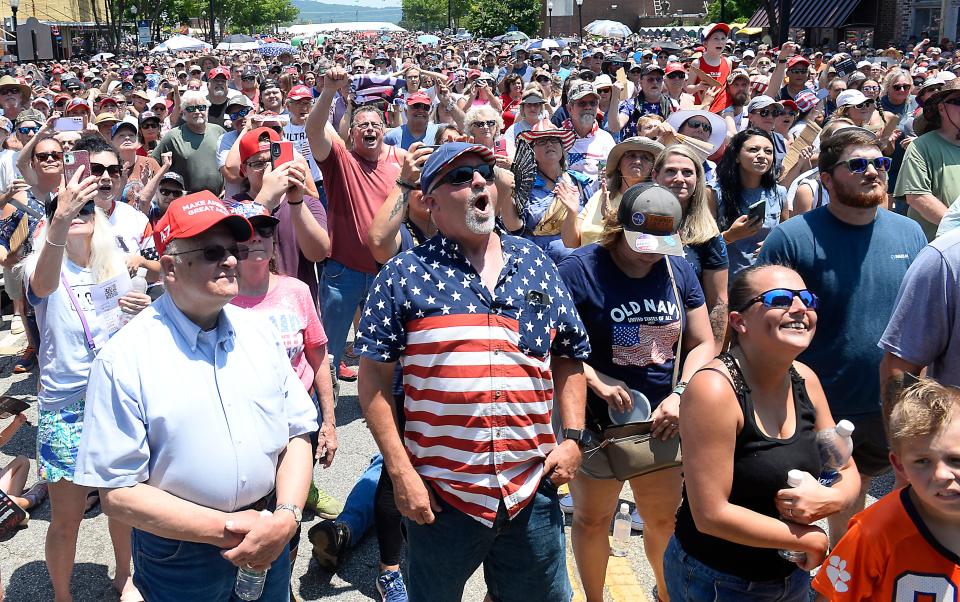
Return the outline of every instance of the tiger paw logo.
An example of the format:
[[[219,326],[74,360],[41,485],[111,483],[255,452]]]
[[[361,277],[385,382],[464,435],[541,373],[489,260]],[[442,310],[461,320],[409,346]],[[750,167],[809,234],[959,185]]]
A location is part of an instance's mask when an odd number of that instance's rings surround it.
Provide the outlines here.
[[[841,593],[848,591],[849,588],[847,583],[851,578],[851,574],[846,571],[847,562],[838,556],[831,556],[827,568],[827,575],[836,592]]]

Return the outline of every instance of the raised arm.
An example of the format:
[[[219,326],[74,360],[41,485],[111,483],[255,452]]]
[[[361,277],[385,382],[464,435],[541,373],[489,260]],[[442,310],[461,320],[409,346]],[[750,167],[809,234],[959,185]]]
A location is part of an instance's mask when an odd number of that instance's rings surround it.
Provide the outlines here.
[[[330,109],[337,90],[343,86],[348,77],[345,69],[334,67],[326,72],[324,79],[324,87],[318,100],[311,111],[306,121],[306,131],[315,161],[320,163],[326,160],[331,151],[332,140],[329,132],[326,127],[329,120]]]

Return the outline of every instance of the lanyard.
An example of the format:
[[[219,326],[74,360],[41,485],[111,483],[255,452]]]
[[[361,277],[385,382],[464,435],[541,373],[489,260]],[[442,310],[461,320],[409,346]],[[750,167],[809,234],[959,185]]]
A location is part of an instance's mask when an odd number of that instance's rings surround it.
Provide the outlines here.
[[[60,278],[70,298],[71,302],[78,314],[83,327],[86,341],[88,348],[92,351],[96,350],[96,345],[92,334],[85,316],[84,312],[81,308],[72,288],[68,282],[65,275],[61,272]]]

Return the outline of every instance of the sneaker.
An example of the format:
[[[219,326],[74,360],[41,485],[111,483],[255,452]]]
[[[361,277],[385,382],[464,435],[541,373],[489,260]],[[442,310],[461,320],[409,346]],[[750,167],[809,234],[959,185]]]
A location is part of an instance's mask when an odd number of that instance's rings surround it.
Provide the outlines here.
[[[24,324],[19,316],[15,316],[11,322],[10,330],[11,334],[15,335],[24,334],[25,330]]]
[[[349,382],[353,382],[357,380],[357,371],[353,368],[345,364],[345,362],[341,361],[339,367],[337,375],[339,380]]]
[[[34,508],[41,504],[48,496],[48,482],[44,480],[37,483],[21,496],[29,502],[28,509],[29,510]]]
[[[378,591],[381,595],[382,602],[407,602],[408,598],[402,575],[399,570],[395,571],[385,571],[377,578],[376,585]]]
[[[343,510],[343,503],[328,494],[324,490],[319,490],[313,482],[311,484],[305,506],[315,512],[315,514],[324,519],[331,520],[336,519]]]
[[[644,527],[644,522],[638,512],[636,508],[631,512],[631,522],[632,530],[637,531],[643,531]]]
[[[15,365],[13,369],[13,374],[21,374],[29,372],[35,368],[37,364],[37,355],[35,350],[32,346],[28,346],[23,353],[20,359]]]
[[[342,554],[348,545],[350,539],[349,528],[343,523],[330,520],[323,520],[308,530],[308,538],[313,547],[312,554],[320,567],[330,572],[335,572],[339,563]]]
[[[559,500],[560,507],[564,514],[573,514],[573,500],[572,495],[567,495]]]

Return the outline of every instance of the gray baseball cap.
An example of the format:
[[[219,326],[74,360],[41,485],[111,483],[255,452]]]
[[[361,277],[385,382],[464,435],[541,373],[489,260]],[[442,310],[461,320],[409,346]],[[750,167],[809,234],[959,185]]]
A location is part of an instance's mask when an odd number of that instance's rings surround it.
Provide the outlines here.
[[[678,231],[682,218],[682,210],[679,201],[671,191],[656,184],[642,183],[631,187],[624,192],[618,211],[618,221],[623,226],[625,238],[633,250],[640,253],[650,253],[679,256],[684,254]]]

